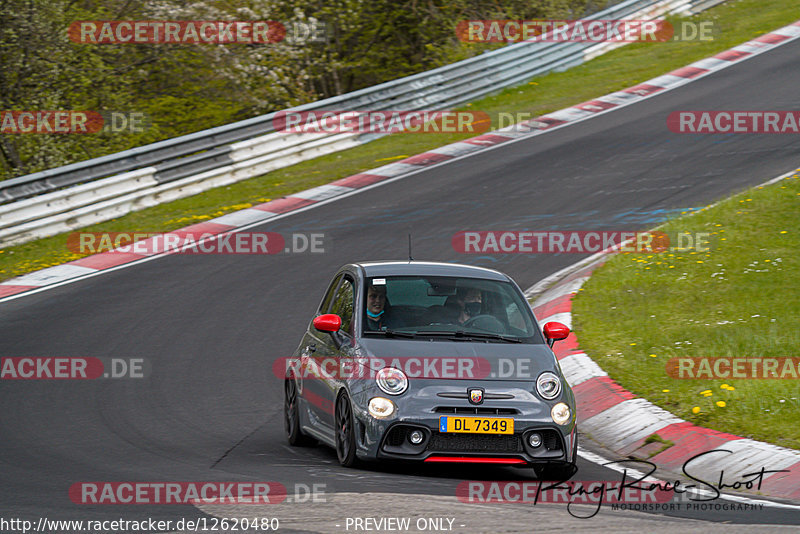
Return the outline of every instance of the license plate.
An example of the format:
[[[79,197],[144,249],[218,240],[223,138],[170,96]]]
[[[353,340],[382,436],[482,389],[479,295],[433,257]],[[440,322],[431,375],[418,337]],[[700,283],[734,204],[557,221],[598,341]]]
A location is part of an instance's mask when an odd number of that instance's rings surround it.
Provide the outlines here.
[[[493,418],[469,417],[447,416],[440,416],[439,432],[464,433],[487,434],[514,434],[514,420],[510,418]]]

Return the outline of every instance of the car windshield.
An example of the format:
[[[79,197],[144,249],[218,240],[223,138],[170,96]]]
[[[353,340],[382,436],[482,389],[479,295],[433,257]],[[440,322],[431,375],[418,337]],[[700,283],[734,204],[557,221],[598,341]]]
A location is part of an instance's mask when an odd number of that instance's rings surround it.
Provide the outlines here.
[[[513,284],[507,282],[472,278],[408,276],[371,277],[365,281],[363,331],[364,335],[377,335],[408,338],[435,338],[495,342],[544,343],[544,339],[537,330],[531,310],[524,298]]]

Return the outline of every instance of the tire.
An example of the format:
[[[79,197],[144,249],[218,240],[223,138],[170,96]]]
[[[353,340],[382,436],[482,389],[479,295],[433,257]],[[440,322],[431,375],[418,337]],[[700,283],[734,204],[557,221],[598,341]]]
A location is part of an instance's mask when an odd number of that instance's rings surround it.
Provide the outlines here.
[[[335,440],[337,457],[340,464],[345,467],[352,467],[357,463],[354,421],[351,404],[346,394],[339,395],[336,405],[335,426]]]
[[[299,415],[299,407],[297,395],[297,388],[293,379],[286,379],[285,384],[284,419],[284,426],[288,442],[293,446],[303,446],[313,444],[314,440],[304,434],[300,428]]]
[[[572,454],[573,463],[575,464],[577,463],[578,445],[578,437],[579,435],[576,427],[575,438],[573,448],[573,456]]]
[[[554,464],[534,465],[533,470],[539,480],[546,480],[552,482],[565,482],[574,476],[578,471],[578,467],[576,464],[566,463]]]
[[[569,463],[565,462],[561,463],[545,464],[534,465],[534,472],[539,480],[556,481],[566,481],[573,477],[577,471],[577,449],[578,441],[576,432],[576,438],[573,445],[573,462]]]
[[[541,481],[547,481],[556,482],[567,481],[575,475],[577,471],[577,466],[573,463],[559,463],[557,464],[546,464],[534,465],[533,468],[537,478]]]

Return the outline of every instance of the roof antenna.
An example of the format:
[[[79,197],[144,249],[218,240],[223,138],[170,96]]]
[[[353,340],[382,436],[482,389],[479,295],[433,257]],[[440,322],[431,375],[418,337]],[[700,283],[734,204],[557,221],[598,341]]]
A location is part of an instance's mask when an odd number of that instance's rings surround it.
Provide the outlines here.
[[[408,236],[408,250],[409,262],[413,261],[412,254],[412,247],[411,234],[409,231]]]

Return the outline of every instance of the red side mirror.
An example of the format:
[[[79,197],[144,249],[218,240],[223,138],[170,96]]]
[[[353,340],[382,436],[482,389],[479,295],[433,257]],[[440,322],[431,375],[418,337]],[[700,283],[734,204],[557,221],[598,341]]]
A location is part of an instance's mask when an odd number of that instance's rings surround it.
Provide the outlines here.
[[[313,319],[313,325],[317,330],[327,332],[335,332],[339,331],[342,322],[340,317],[335,314],[323,314]]]
[[[548,344],[552,347],[555,341],[566,339],[570,332],[569,328],[564,324],[557,322],[549,322],[544,325],[543,330],[545,337],[548,341]]]

